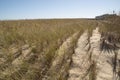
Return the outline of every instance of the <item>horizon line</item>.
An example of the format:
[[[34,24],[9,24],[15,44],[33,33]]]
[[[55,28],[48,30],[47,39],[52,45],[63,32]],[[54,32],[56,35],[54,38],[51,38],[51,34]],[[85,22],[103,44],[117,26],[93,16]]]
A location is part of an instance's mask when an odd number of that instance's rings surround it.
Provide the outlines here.
[[[80,18],[72,17],[74,18],[68,17],[64,17],[66,18],[30,18],[26,19],[28,18],[24,19],[20,18],[22,19],[0,19],[0,21],[11,21],[24,20],[47,20],[60,19],[95,19],[95,17],[86,18],[88,17],[84,18]]]

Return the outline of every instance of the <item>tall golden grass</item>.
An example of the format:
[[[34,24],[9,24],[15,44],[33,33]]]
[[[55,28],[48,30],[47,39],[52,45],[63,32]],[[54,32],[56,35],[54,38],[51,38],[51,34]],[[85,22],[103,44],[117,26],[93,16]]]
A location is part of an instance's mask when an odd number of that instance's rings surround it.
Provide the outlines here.
[[[94,29],[97,25],[97,22],[94,20],[75,19],[53,19],[51,20],[26,20],[8,21],[0,21],[0,53],[1,51],[0,58],[1,58],[5,61],[4,62],[0,64],[0,79],[3,80],[40,80],[46,73],[50,67],[55,55],[55,53],[66,39],[74,34],[74,33],[79,32],[79,36],[84,30],[88,29],[89,33],[91,34],[93,27]],[[27,56],[30,57],[30,58],[26,60],[26,58],[23,58],[22,62],[19,66],[19,68],[17,65],[17,71],[15,68],[16,66],[12,64],[15,59],[19,57],[13,57],[16,53],[12,53],[11,50],[11,48],[17,48],[19,53],[21,51],[22,46],[25,46],[23,45],[28,45],[32,48],[31,53],[33,53],[34,56]],[[64,64],[65,68],[65,70],[68,70],[69,66],[68,64]],[[62,80],[64,77],[61,73],[65,74],[64,72],[60,72]],[[10,71],[9,73],[4,74],[6,69]],[[75,46],[75,42],[74,41],[72,48]],[[75,51],[73,51],[74,49],[70,49],[72,50],[72,53],[69,54],[71,54]],[[71,55],[69,55],[70,58]],[[67,54],[70,52],[66,53]],[[21,53],[18,54],[20,54],[21,56]],[[10,69],[12,70],[9,70]]]

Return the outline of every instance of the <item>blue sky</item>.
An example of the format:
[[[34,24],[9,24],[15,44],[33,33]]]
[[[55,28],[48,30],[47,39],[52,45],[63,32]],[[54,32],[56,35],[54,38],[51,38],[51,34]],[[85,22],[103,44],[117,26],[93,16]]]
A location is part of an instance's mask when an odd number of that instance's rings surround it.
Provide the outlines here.
[[[120,0],[0,0],[0,20],[13,19],[29,19],[50,18],[89,18],[94,17],[101,14],[108,13],[112,13],[113,10],[117,11],[116,12],[120,11]]]

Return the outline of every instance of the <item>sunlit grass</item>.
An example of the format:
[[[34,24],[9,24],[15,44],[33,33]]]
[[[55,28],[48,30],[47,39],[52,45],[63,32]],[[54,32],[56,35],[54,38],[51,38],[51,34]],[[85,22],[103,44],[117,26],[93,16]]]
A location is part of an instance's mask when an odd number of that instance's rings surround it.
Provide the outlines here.
[[[0,24],[0,49],[2,53],[1,56],[5,61],[0,66],[1,71],[0,74],[0,79],[5,79],[5,80],[9,79],[14,80],[14,79],[21,80],[35,80],[40,79],[45,76],[51,65],[53,60],[54,60],[56,52],[59,49],[63,42],[65,42],[67,38],[73,35],[74,33],[79,32],[79,35],[81,35],[87,28],[90,34],[91,34],[93,29],[95,28],[97,24],[95,20],[84,20],[78,19],[64,20],[60,19],[62,20],[27,20],[9,21],[1,21]],[[18,66],[18,64],[13,64],[13,61],[22,56],[24,53],[21,52],[25,51],[21,48],[25,45],[29,45],[32,49],[31,52],[33,55],[26,56],[27,58],[29,60],[26,60],[26,58],[22,58],[21,62]],[[75,43],[76,43],[78,37],[79,37],[78,35],[71,45],[70,51],[66,52],[65,55],[66,56],[70,59],[74,50]],[[60,78],[63,79],[64,77],[65,79],[64,74],[67,75],[66,73],[67,73],[69,67],[69,63],[65,64],[67,62],[64,62],[62,70],[63,69],[66,71],[64,72],[63,73],[61,69],[58,75],[60,74]],[[9,74],[6,74],[7,78],[1,77],[6,75],[3,74],[7,68],[8,70],[10,68],[14,70]],[[18,50],[17,53],[13,53],[11,50],[12,47],[14,51],[17,47]],[[21,69],[14,71],[15,70],[14,68],[16,67]],[[14,55],[17,55],[17,57],[14,57]],[[27,67],[25,66],[23,65],[27,65]],[[15,67],[10,67],[12,66],[15,66]],[[64,60],[67,61],[67,60],[68,59]]]

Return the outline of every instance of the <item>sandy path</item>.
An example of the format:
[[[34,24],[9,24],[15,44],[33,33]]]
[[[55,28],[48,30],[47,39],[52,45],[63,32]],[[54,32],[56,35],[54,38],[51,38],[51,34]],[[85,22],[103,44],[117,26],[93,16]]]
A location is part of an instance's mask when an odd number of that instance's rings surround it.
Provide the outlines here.
[[[89,42],[90,40],[89,44],[87,46],[86,44],[88,43],[88,36],[87,32],[84,32],[82,36],[79,39],[77,44],[77,48],[75,50],[75,54],[73,54],[72,59],[73,63],[72,61],[71,67],[69,71],[69,75],[68,80],[89,80],[89,75],[88,77],[89,72],[88,70],[90,66],[90,65],[92,62],[93,60],[96,64],[96,80],[113,80],[113,66],[110,64],[112,63],[111,60],[114,56],[114,54],[113,53],[103,52],[100,50],[100,43],[101,35],[99,31],[99,30],[98,26],[94,31],[93,29],[92,37],[91,35]],[[89,56],[92,52],[91,61],[89,60]],[[90,45],[90,47],[89,51],[87,51],[89,47]],[[86,45],[86,47],[84,46]]]
[[[75,50],[75,54],[73,54],[72,59],[72,63],[71,67],[69,71],[69,75],[68,80],[80,80],[84,75],[86,71],[89,66],[89,61],[87,60],[88,58],[87,54],[87,50],[89,46],[86,46],[88,42],[88,35],[87,31],[83,33],[79,39],[77,44],[77,48]]]
[[[71,36],[64,42],[63,43],[60,47],[56,52],[56,54],[55,59],[54,59],[50,68],[47,73],[49,76],[46,75],[42,80],[58,80],[60,76],[60,73],[59,73],[61,70],[62,65],[63,67],[63,62],[62,64],[63,60],[67,60],[65,59],[65,55],[69,55],[72,53],[69,53],[70,50],[73,45],[74,40],[78,38],[77,37],[79,33],[77,33],[79,32],[75,33]]]
[[[111,60],[110,62],[111,56],[114,56],[114,54],[109,53],[105,52],[101,52],[100,49],[100,43],[101,35],[99,31],[99,30],[98,26],[94,31],[93,29],[93,33],[91,39],[90,37],[90,41],[91,49],[90,49],[92,53],[92,61],[95,61],[96,63],[97,68],[96,71],[96,80],[112,80],[113,73],[112,69],[113,69],[111,65],[110,66]]]
[[[80,80],[80,79],[84,80],[88,80],[89,78],[87,74],[87,73],[89,74],[88,70],[90,66],[90,62],[91,63],[89,59],[89,56],[91,52],[92,54],[92,59],[90,60],[94,61],[92,60],[96,61],[98,60],[100,51],[99,48],[100,50],[100,40],[101,36],[99,32],[99,28],[98,27],[94,30],[93,31],[91,38],[90,36],[90,40],[89,44],[87,44],[88,42],[88,36],[87,32],[82,33],[84,34],[79,38],[77,45],[77,48],[75,50],[75,54],[73,54],[72,59],[73,63],[72,61],[71,69],[69,71],[69,75],[68,80]],[[88,48],[90,48],[89,50],[88,52]]]

